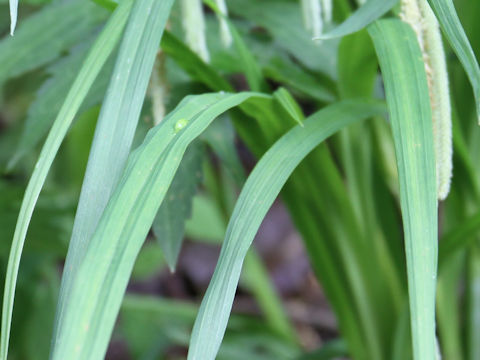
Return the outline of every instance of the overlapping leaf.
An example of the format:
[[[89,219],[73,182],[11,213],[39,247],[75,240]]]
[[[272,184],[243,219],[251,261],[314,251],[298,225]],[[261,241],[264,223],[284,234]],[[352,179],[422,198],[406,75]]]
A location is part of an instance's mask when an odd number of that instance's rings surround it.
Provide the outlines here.
[[[356,11],[341,24],[330,31],[320,36],[318,39],[323,40],[346,36],[362,29],[388,12],[400,0],[367,0],[364,4],[359,7]]]
[[[244,258],[263,219],[271,205],[292,172],[305,156],[321,142],[336,131],[353,122],[382,112],[384,107],[356,102],[343,102],[331,106],[313,115],[304,122],[304,127],[295,127],[279,140],[262,158],[249,177],[243,189],[231,218],[218,263],[215,272],[203,301],[193,330],[188,359],[198,359],[207,360],[215,358],[222,340],[232,305]]]
[[[124,35],[110,83],[97,124],[76,215],[74,227],[65,266],[58,306],[53,346],[53,359],[65,359],[73,340],[64,319],[68,311],[76,311],[75,307],[71,308],[71,290],[77,269],[82,263],[89,242],[106,204],[123,171],[134,136],[161,37],[174,0],[140,0],[135,3]],[[102,344],[96,351],[98,356],[102,351]],[[86,355],[90,348],[86,348],[81,354]]]
[[[425,69],[420,49],[415,34],[410,26],[398,20],[380,20],[368,28],[374,43],[382,71],[394,138],[400,186],[400,197],[405,237],[411,318],[412,337],[415,360],[435,360],[435,299],[437,260],[437,210],[435,168],[435,157],[433,149],[433,134],[429,92]]]
[[[174,271],[180,251],[184,235],[185,227],[185,220],[189,218],[191,214],[192,202],[198,186],[202,178],[202,161],[203,149],[202,144],[193,143],[188,149],[177,171],[164,200],[157,214],[153,223],[152,229],[163,251],[165,259],[171,271]]]
[[[477,117],[480,124],[480,67],[467,37],[458,17],[452,0],[428,0],[429,3],[436,15],[447,38],[462,64],[468,76],[474,92],[475,102],[477,109]]]
[[[90,241],[85,244],[82,259],[78,264],[75,275],[71,279],[68,295],[65,299],[67,306],[61,319],[62,341],[55,346],[54,358],[63,359],[99,359],[104,356],[121,302],[135,259],[152,224],[156,213],[165,195],[187,147],[218,115],[252,97],[250,93],[233,94],[209,94],[187,98],[161,124],[150,131],[142,145],[130,157],[123,175],[109,201]],[[78,349],[72,355],[71,349]]]
[[[47,133],[51,126],[63,103],[65,96],[68,92],[76,78],[77,73],[86,57],[91,44],[90,40],[88,42],[74,49],[70,55],[49,66],[47,72],[51,77],[42,85],[37,94],[35,101],[30,105],[22,134],[20,138],[14,155],[10,160],[7,168],[12,169],[20,159],[34,149]],[[82,104],[82,109],[87,109],[101,102],[106,90],[113,66],[113,62],[109,60],[93,85],[87,96]]]
[[[118,9],[111,18],[93,46],[68,95],[55,121],[44,145],[25,193],[17,223],[11,249],[7,271],[3,301],[0,356],[1,360],[6,360],[7,356],[16,281],[24,242],[32,214],[38,197],[59,147],[75,116],[93,82],[112,51],[120,35],[130,10],[131,2],[127,0]]]
[[[284,49],[311,69],[318,70],[330,77],[335,78],[335,72],[336,49],[337,41],[332,41],[326,42],[320,46],[311,41],[311,37],[307,31],[303,28],[299,6],[294,2],[286,1],[264,0],[260,1],[252,0],[231,0],[228,5],[231,12],[242,16],[268,30],[274,38],[276,45]]]

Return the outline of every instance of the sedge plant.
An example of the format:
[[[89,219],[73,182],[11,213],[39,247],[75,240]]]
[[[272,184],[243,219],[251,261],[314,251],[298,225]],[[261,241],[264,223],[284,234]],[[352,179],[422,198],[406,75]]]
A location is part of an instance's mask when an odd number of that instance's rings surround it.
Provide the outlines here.
[[[231,359],[330,359],[342,357],[361,360],[455,360],[480,358],[479,330],[480,283],[480,168],[475,160],[480,148],[480,70],[476,55],[480,49],[479,3],[461,0],[380,0],[352,1],[342,0],[66,0],[0,1],[0,13],[5,22],[0,29],[5,36],[0,41],[0,115],[7,120],[0,131],[2,177],[0,187],[2,277],[5,281],[0,340],[0,359],[103,359],[116,338],[126,345],[133,359],[168,358],[171,346],[185,347],[188,360]],[[252,245],[260,226],[277,197],[284,204],[302,240],[312,270],[327,299],[337,325],[336,338],[315,349],[306,348],[297,322],[286,308],[268,273],[268,266]],[[214,244],[221,248],[215,271],[201,300],[188,302],[130,292],[127,285],[163,269],[176,270],[185,236],[194,242]],[[232,310],[238,286],[249,293],[258,305],[260,316],[245,316]],[[249,172],[239,154],[239,141],[256,164]]]

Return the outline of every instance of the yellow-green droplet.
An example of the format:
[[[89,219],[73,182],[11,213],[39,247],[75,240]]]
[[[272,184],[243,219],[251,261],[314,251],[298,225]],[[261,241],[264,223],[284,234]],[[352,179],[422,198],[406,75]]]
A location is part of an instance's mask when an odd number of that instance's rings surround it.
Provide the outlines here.
[[[175,124],[174,128],[174,132],[177,133],[181,131],[181,130],[187,126],[188,122],[188,120],[184,119],[179,119]]]

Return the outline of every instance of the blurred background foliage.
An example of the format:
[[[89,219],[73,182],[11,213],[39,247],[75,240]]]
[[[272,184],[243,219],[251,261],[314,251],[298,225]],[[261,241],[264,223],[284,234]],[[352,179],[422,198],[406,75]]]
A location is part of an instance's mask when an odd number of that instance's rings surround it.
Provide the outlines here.
[[[256,248],[249,252],[219,359],[325,359],[339,357],[404,360],[411,357],[409,332],[405,260],[393,145],[387,121],[380,118],[346,128],[308,156],[293,174],[257,236]],[[107,357],[111,359],[185,359],[191,328],[213,269],[233,205],[247,174],[265,151],[295,123],[290,112],[272,98],[268,107],[253,104],[220,117],[188,150],[138,258]],[[222,46],[216,16],[205,7],[209,63],[203,62],[183,41],[180,6],[175,4],[159,52],[154,75],[165,93],[161,105],[168,114],[184,96],[212,91],[253,90],[294,97],[296,116],[300,119],[339,99],[384,97],[373,46],[365,30],[338,40],[315,42],[303,27],[299,2],[286,0],[232,0],[227,2],[236,37],[231,47]],[[23,193],[43,141],[93,41],[110,13],[96,2],[81,0],[60,1],[22,0],[18,29],[13,40],[8,34],[8,3],[0,0],[0,160],[0,270],[3,278],[13,232]],[[65,141],[51,171],[33,217],[20,270],[11,341],[11,359],[48,359],[59,282],[95,125],[113,67],[113,56],[99,75]],[[474,101],[468,81],[454,53],[447,48],[454,114],[454,176],[450,197],[440,205],[440,249],[437,315],[439,340],[445,360],[480,359],[480,305],[480,269],[479,226],[480,132],[477,128]],[[456,0],[455,4],[476,53],[480,55],[480,1]],[[152,78],[134,143],[137,147],[155,120],[155,82]],[[353,1],[335,0],[332,27],[346,18],[356,7]],[[267,132],[249,118],[272,118]]]

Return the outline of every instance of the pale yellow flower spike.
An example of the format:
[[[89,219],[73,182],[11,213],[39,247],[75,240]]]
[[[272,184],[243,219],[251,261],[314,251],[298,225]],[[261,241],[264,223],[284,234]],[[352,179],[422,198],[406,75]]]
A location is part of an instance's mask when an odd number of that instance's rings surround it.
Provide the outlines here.
[[[321,5],[322,9],[321,10],[323,17],[323,18],[326,23],[330,23],[332,21],[333,13],[333,7],[332,0],[322,0]]]
[[[222,43],[227,48],[231,46],[233,40],[232,37],[228,24],[224,17],[219,19],[220,25],[220,31]],[[225,0],[216,0],[216,4],[221,14],[226,17],[228,16],[228,10],[226,5]]]
[[[155,126],[159,124],[164,118],[166,111],[165,106],[166,98],[168,91],[164,72],[165,60],[164,55],[160,50],[156,58],[152,72],[149,85],[148,92],[152,102],[153,124]]]
[[[304,23],[306,29],[312,33],[310,34],[314,37],[320,37],[322,33],[323,29],[323,22],[322,9],[320,0],[301,0],[301,4]]]
[[[402,0],[402,7],[401,16],[402,20],[411,25],[416,33],[422,51],[426,69],[430,95],[432,114],[436,163],[437,185],[437,195],[439,200],[444,200],[449,193],[452,174],[452,137],[451,110],[448,75],[443,45],[438,22],[433,12],[429,6],[426,0]]]
[[[206,41],[206,34],[205,19],[202,4],[202,0],[181,0],[182,16],[182,23],[185,33],[186,43],[200,58],[206,62],[209,62],[209,54]]]

